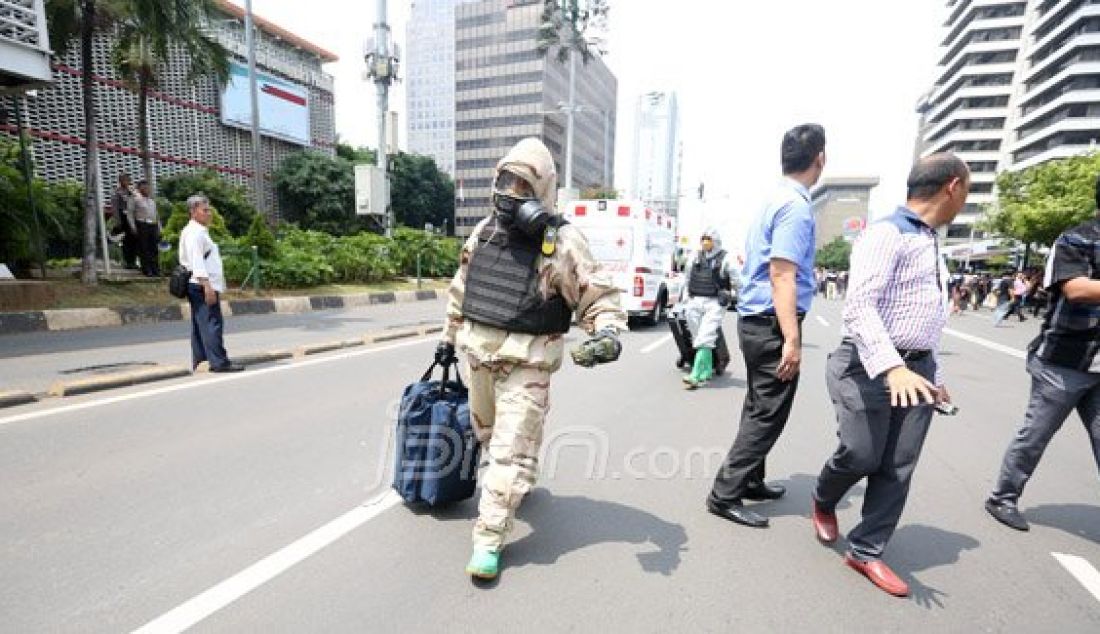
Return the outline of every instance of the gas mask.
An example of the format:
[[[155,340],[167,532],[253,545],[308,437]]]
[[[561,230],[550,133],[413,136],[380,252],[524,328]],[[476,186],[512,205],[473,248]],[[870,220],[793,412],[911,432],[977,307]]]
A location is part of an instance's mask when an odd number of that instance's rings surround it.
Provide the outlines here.
[[[506,227],[513,227],[532,237],[541,237],[542,230],[546,227],[550,214],[537,198],[531,185],[511,171],[501,171],[493,185],[493,204],[500,223]]]

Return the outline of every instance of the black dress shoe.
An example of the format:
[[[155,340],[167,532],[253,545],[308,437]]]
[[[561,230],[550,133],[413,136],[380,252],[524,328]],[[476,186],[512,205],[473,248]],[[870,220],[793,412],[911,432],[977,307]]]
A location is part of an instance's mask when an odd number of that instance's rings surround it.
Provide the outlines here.
[[[708,511],[724,519],[743,525],[755,528],[767,528],[769,524],[769,520],[765,517],[745,508],[740,501],[728,504],[716,502],[708,499],[707,504]]]
[[[987,499],[985,503],[985,508],[992,517],[1003,524],[1019,531],[1029,531],[1029,524],[1014,504],[999,502],[992,499]]]
[[[210,369],[210,372],[217,373],[227,373],[240,372],[244,370],[244,366],[233,363],[228,364],[228,365]]]
[[[773,500],[781,498],[785,493],[785,487],[778,485],[769,485],[765,483],[758,483],[760,484],[749,485],[742,498],[755,501]]]

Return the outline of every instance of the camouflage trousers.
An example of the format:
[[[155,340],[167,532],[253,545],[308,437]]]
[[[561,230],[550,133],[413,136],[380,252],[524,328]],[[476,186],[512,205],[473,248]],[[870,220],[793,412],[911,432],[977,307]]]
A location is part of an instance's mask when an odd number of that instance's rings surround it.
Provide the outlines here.
[[[473,543],[476,548],[499,551],[512,527],[516,510],[537,479],[538,457],[543,438],[544,421],[549,407],[550,371],[508,364],[482,365],[470,358],[468,377],[471,418],[484,455],[489,461],[483,476],[478,519],[473,530]]]

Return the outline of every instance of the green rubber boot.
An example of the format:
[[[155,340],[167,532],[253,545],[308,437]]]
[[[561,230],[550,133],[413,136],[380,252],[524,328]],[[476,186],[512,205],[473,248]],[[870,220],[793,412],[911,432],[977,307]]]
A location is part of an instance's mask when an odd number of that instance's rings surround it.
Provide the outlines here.
[[[697,352],[697,361],[701,355],[700,371],[698,378],[698,382],[702,384],[707,382],[712,379],[714,375],[713,360],[713,350],[709,348],[700,348]]]
[[[691,374],[684,377],[684,381],[687,389],[696,389],[702,385],[713,376],[712,351],[708,348],[697,349]]]
[[[492,551],[475,549],[466,568],[466,572],[472,576],[481,579],[493,579],[499,575],[499,569],[500,551]]]

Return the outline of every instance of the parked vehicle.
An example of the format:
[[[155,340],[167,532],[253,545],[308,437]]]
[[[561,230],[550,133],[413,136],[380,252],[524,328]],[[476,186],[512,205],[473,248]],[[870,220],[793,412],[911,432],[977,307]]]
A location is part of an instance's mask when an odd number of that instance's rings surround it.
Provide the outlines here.
[[[623,292],[623,305],[629,316],[640,320],[647,324],[656,324],[666,318],[668,308],[679,298],[682,277],[674,273],[673,260],[675,252],[675,218],[652,211],[641,202],[626,200],[577,200],[565,204],[562,211],[564,216],[586,236],[593,255],[612,276],[616,284]]]

